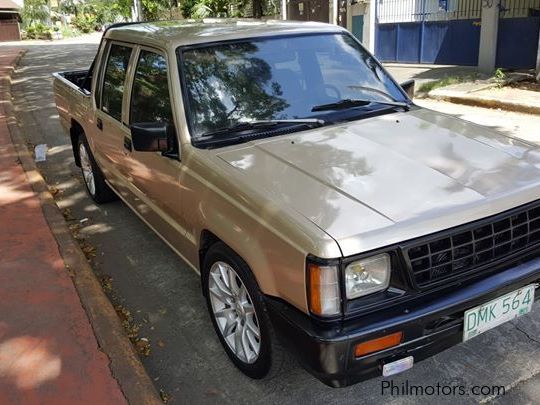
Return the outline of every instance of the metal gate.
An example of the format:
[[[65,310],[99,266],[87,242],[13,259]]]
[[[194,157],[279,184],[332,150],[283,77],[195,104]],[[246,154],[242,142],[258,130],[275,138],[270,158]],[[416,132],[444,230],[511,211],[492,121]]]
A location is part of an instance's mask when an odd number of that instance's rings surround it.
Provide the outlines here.
[[[288,19],[302,21],[316,21],[328,23],[329,21],[329,2],[324,0],[290,0],[288,3],[288,9],[287,11]]]
[[[538,49],[539,34],[540,28],[540,0],[501,0],[497,44],[496,67],[520,69],[528,69],[535,68]]]
[[[288,0],[287,5],[287,14],[289,20],[308,21],[315,21],[329,23],[330,21],[330,4],[329,0]],[[337,21],[339,25],[346,28],[347,20],[347,0],[338,0],[338,16]]]
[[[376,0],[375,54],[383,62],[477,65],[480,39],[482,0]],[[497,0],[490,0],[500,11],[496,65],[505,68],[534,68],[536,63],[540,25],[540,0],[501,0],[497,7]]]
[[[376,0],[376,11],[375,54],[381,61],[389,62],[443,64],[472,65],[477,65],[480,36],[480,24],[481,0]]]

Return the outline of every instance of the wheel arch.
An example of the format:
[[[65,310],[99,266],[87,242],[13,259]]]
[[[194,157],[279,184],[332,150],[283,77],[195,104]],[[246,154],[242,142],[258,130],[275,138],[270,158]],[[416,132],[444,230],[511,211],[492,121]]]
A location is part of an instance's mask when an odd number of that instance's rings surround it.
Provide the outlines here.
[[[214,233],[207,229],[203,229],[200,235],[199,244],[199,250],[198,254],[199,262],[198,264],[201,275],[202,275],[204,260],[206,254],[212,245],[218,242],[226,243],[217,236]]]
[[[265,285],[261,285],[261,281],[258,276],[256,271],[250,263],[249,257],[247,257],[224,240],[218,236],[213,232],[206,228],[201,231],[199,249],[199,266],[201,278],[201,283],[204,283],[204,269],[203,269],[205,257],[211,247],[217,243],[221,243],[233,252],[246,264],[254,278],[258,286],[262,290],[264,290]],[[203,289],[203,296],[204,294],[204,287]]]
[[[71,120],[70,133],[70,137],[75,164],[79,167],[81,166],[78,146],[78,140],[80,136],[86,134],[81,124],[76,120],[72,118]]]

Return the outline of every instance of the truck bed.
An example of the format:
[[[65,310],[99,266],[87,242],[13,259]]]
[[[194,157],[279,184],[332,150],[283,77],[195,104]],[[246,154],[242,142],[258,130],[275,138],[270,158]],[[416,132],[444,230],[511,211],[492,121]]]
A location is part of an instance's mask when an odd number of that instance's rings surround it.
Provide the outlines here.
[[[74,119],[81,127],[86,128],[88,117],[87,113],[91,110],[92,105],[91,88],[91,74],[88,78],[88,70],[79,70],[75,71],[53,72],[54,80],[53,84],[55,100],[61,123],[68,132],[72,125]]]
[[[89,70],[80,70],[76,71],[71,71],[59,72],[55,74],[63,78],[67,81],[71,83],[81,90],[90,93],[92,80],[92,75],[88,76]]]

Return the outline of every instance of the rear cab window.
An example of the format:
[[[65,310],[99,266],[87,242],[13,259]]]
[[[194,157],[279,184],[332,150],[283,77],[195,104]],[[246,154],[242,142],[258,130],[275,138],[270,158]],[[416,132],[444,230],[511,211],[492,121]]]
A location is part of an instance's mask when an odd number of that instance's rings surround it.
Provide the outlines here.
[[[101,102],[100,109],[107,114],[121,123],[122,117],[122,109],[124,90],[128,66],[131,56],[132,48],[128,46],[112,43],[110,46],[103,79],[103,84],[101,94]]]

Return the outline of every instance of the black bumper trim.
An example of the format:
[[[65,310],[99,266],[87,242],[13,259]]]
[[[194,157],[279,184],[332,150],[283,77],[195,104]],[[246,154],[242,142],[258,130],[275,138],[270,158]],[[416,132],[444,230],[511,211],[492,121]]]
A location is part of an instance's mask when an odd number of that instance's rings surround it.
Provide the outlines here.
[[[342,387],[363,380],[381,375],[382,366],[386,363],[408,356],[414,356],[415,362],[436,354],[462,341],[463,319],[464,311],[529,284],[540,282],[540,258],[536,258],[454,291],[420,303],[407,303],[382,310],[354,320],[338,322],[326,325],[317,322],[302,312],[279,300],[267,296],[267,305],[270,317],[277,332],[284,342],[297,356],[304,367],[325,384],[335,387]],[[356,359],[352,353],[355,344],[397,331],[404,331],[404,340],[402,345]],[[537,287],[536,300],[540,299]]]

